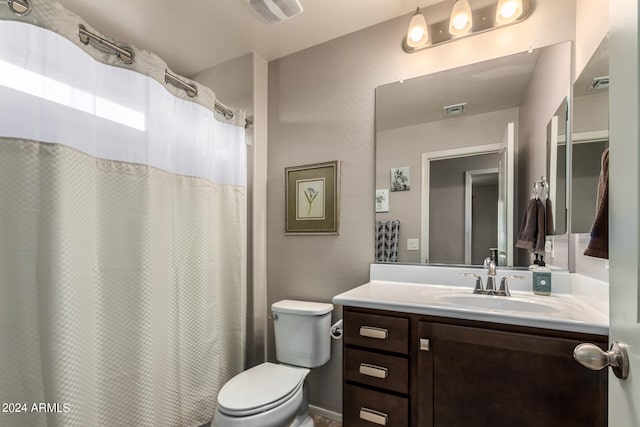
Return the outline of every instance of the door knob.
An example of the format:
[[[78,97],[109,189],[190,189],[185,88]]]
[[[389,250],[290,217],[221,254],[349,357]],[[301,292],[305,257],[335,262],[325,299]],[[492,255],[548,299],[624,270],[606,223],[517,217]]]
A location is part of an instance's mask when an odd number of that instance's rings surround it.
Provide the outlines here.
[[[596,345],[588,343],[582,343],[575,347],[574,352],[574,359],[584,366],[592,370],[600,370],[610,365],[617,378],[626,379],[629,373],[629,359],[624,344],[617,342],[613,342],[609,351],[605,352]]]

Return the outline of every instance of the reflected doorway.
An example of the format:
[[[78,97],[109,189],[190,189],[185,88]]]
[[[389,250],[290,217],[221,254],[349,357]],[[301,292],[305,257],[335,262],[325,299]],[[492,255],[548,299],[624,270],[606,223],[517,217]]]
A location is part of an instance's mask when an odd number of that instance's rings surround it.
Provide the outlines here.
[[[488,168],[490,169],[465,170],[465,264],[472,265],[482,265],[487,255],[487,248],[498,247],[498,211],[499,189],[499,168]]]

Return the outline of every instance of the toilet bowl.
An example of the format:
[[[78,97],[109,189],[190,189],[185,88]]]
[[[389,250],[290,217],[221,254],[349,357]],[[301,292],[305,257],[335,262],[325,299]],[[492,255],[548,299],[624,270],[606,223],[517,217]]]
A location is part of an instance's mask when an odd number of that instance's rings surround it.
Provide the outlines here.
[[[305,402],[305,394],[304,381],[310,369],[307,369],[266,362],[241,373],[225,384],[218,396],[218,404],[214,420],[214,427],[268,427],[301,426],[307,417],[299,417],[301,413],[305,416],[308,409],[308,402]],[[300,418],[299,423],[293,423],[296,418]]]
[[[313,427],[313,421],[308,412],[308,389],[305,385],[305,380],[311,368],[323,365],[330,359],[330,317],[333,308],[332,304],[287,300],[272,304],[276,347],[276,354],[279,364],[267,362],[251,368],[235,376],[224,385],[218,395],[218,402],[213,422],[213,427]]]

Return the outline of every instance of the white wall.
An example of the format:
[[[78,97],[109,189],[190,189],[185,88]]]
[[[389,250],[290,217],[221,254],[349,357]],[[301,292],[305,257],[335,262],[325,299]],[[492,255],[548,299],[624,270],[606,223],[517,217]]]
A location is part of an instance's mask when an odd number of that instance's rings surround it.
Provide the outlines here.
[[[249,364],[257,364],[266,360],[267,354],[267,251],[267,189],[268,125],[268,62],[258,55],[254,53],[253,70],[254,102],[252,126],[254,137],[252,165],[253,169],[252,216],[252,238],[251,245],[253,275],[252,273],[254,318],[253,354],[254,360],[248,360]]]
[[[245,110],[252,125],[246,129],[248,173],[248,195],[247,199],[248,223],[247,308],[247,333],[246,362],[249,367],[258,364],[266,359],[267,310],[266,303],[266,241],[267,229],[266,225],[267,139],[267,77],[268,69],[267,62],[257,54],[251,53],[191,76],[194,80],[212,89],[220,101],[228,105]]]
[[[411,54],[402,51],[401,42],[410,18],[410,14],[273,61],[269,65],[269,138],[268,161],[268,303],[288,297],[329,302],[332,296],[368,281],[369,264],[374,260],[374,179],[375,88],[382,84],[469,64],[573,39],[575,35],[575,0],[535,1],[536,8],[530,18],[522,23]],[[342,168],[341,232],[339,236],[284,236],[284,167],[341,159]],[[312,404],[341,412],[341,342],[333,342],[332,361],[325,366],[312,371],[310,378]],[[273,341],[270,333],[269,355],[273,358]],[[333,318],[341,317],[337,311]]]
[[[610,302],[612,309],[610,313],[610,340],[628,344],[631,366],[629,379],[621,381],[610,374],[609,381],[609,426],[636,426],[640,424],[640,382],[636,376],[640,365],[639,339],[640,335],[640,274],[638,261],[640,257],[639,244],[639,208],[640,183],[639,166],[640,152],[639,147],[640,133],[638,117],[640,117],[639,99],[640,85],[638,21],[639,15],[638,1],[611,1],[610,18],[610,76],[613,83],[610,87],[610,163],[609,192],[611,277]]]

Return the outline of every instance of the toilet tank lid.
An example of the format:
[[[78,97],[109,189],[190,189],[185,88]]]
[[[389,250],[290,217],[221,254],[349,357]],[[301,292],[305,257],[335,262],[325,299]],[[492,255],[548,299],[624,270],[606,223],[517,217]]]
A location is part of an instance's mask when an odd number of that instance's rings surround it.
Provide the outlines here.
[[[272,312],[281,313],[315,316],[327,314],[333,310],[333,305],[329,303],[324,303],[290,300],[284,300],[271,304]]]

